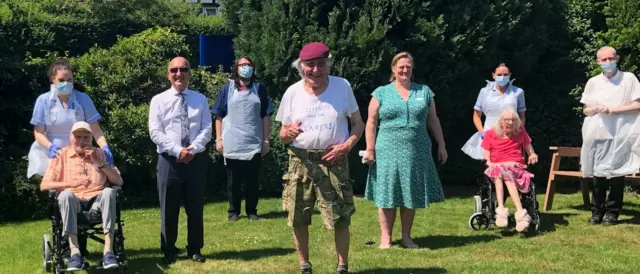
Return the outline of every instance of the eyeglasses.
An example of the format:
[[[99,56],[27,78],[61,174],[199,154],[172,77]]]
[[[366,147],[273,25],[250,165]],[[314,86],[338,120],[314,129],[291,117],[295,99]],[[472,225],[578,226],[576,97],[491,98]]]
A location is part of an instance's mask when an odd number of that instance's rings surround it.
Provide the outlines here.
[[[238,67],[243,67],[248,66],[252,67],[252,64],[248,63],[241,63],[243,64],[238,64]]]
[[[316,67],[325,67],[327,65],[325,61],[306,61],[308,62],[302,62],[303,65],[311,68]]]
[[[182,73],[187,73],[191,70],[190,69],[186,67],[181,67],[183,68],[170,68],[169,70],[170,72],[175,74],[176,73],[179,71]]]

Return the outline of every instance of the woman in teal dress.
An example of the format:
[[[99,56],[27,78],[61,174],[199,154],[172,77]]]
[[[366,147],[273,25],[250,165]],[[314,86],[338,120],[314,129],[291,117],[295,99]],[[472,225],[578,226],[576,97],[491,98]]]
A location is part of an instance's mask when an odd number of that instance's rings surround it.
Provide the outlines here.
[[[381,232],[380,248],[390,248],[392,240],[392,232],[397,210],[399,207],[402,227],[402,245],[408,248],[419,248],[410,236],[416,208],[426,208],[431,203],[444,201],[444,197],[440,181],[431,152],[432,144],[427,131],[427,126],[435,138],[438,146],[438,159],[443,163],[448,159],[439,119],[436,114],[434,95],[428,86],[411,82],[413,59],[409,53],[403,52],[398,54],[392,59],[390,84],[379,87],[372,93],[365,133],[367,149],[363,160],[370,166],[365,194],[366,198],[374,201],[378,209]],[[379,131],[376,137],[378,125]]]

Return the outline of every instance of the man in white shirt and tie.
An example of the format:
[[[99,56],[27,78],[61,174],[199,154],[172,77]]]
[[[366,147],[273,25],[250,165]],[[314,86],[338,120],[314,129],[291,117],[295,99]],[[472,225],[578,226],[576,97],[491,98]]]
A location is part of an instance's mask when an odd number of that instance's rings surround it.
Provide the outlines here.
[[[212,122],[207,98],[202,94],[187,88],[190,78],[190,64],[184,57],[175,57],[168,65],[168,79],[173,87],[153,97],[150,104],[149,119],[149,130],[151,139],[157,146],[158,157],[157,170],[157,184],[159,196],[161,215],[161,248],[164,254],[163,263],[168,265],[174,262],[178,251],[175,245],[177,239],[180,205],[183,201],[188,220],[187,225],[188,232],[187,239],[187,252],[190,259],[197,262],[204,262],[205,260],[200,251],[203,246],[203,213],[204,197],[207,167],[207,155],[204,149],[211,138]]]

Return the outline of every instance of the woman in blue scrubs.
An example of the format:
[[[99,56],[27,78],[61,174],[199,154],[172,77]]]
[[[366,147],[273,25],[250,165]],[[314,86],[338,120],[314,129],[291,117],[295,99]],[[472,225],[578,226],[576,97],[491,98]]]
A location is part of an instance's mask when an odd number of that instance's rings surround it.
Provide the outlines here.
[[[465,153],[476,160],[484,160],[484,150],[480,145],[486,131],[494,125],[503,109],[508,108],[516,109],[524,127],[526,109],[524,91],[520,88],[512,84],[514,80],[510,79],[511,73],[508,67],[503,63],[496,67],[492,75],[495,81],[487,81],[487,85],[481,89],[474,107],[473,122],[477,131],[467,142],[462,148]],[[483,113],[485,116],[485,120],[483,125],[481,118]]]
[[[52,64],[49,69],[48,74],[51,84],[50,90],[37,98],[30,123],[34,126],[34,133],[35,141],[32,145],[28,155],[29,161],[27,176],[31,177],[35,174],[43,175],[50,159],[55,157],[60,149],[70,144],[69,137],[71,128],[76,121],[84,121],[90,124],[96,142],[104,151],[110,164],[113,164],[113,156],[98,122],[101,118],[89,96],[73,88],[73,73],[70,65],[67,61],[59,60]]]

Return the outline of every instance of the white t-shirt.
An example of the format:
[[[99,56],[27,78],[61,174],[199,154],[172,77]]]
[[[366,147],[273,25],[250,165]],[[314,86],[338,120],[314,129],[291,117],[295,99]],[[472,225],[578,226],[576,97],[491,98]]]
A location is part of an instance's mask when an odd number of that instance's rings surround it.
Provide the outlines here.
[[[293,140],[292,146],[302,149],[325,149],[331,145],[342,144],[349,138],[348,122],[348,118],[359,109],[350,84],[346,79],[334,76],[329,76],[329,84],[326,90],[318,96],[310,95],[303,89],[304,81],[301,80],[289,87],[284,94],[282,99],[275,119],[285,125],[292,125],[301,120],[301,129],[304,131]]]

